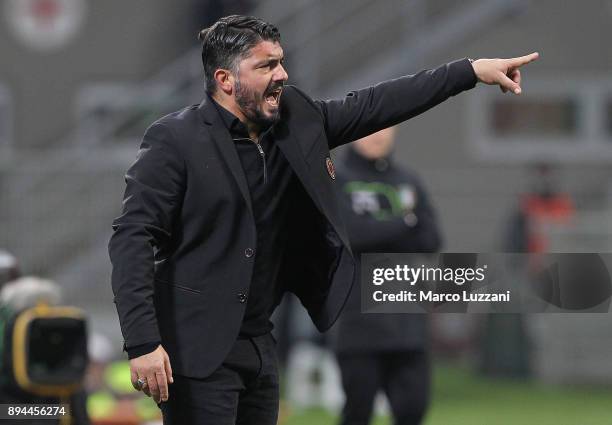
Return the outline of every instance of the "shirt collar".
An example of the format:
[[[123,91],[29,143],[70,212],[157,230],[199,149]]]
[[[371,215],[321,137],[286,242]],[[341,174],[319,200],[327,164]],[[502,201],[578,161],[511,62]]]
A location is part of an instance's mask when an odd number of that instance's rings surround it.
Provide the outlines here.
[[[382,173],[389,171],[393,167],[393,163],[390,155],[381,158],[373,159],[369,159],[359,154],[355,148],[351,146],[348,150],[347,155],[347,163],[353,166],[362,168],[363,169],[370,169]]]
[[[249,138],[248,130],[244,124],[231,112],[227,109],[221,105],[210,95],[208,95],[210,99],[215,106],[225,126],[229,130],[230,134],[233,139],[242,138]]]

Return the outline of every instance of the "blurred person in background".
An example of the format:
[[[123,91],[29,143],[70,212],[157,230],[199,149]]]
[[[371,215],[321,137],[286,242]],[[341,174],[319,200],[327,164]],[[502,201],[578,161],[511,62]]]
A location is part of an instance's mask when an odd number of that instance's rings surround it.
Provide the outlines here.
[[[511,215],[504,240],[504,249],[508,252],[543,253],[550,251],[550,245],[546,233],[551,226],[567,226],[575,212],[574,203],[569,194],[560,190],[554,167],[545,163],[539,163],[532,167],[532,181],[530,189],[525,193],[521,194],[516,209]]]
[[[353,284],[354,263],[335,194],[335,171],[329,150],[413,117],[481,82],[500,86],[502,90],[520,93],[520,67],[536,59],[537,54],[511,59],[459,60],[415,75],[402,77],[351,93],[341,100],[315,101],[293,86],[285,86],[288,79],[278,29],[256,17],[228,16],[200,32],[206,91],[203,101],[158,120],[146,131],[137,159],[127,173],[122,215],[114,220],[109,252],[113,264],[112,285],[134,386],[152,396],[162,409],[165,423],[276,424],[279,398],[277,363],[270,316],[286,290],[296,294],[321,332],[327,330],[338,317]]]
[[[511,253],[532,253],[534,260],[537,256],[551,251],[548,234],[552,228],[561,228],[569,226],[575,214],[575,206],[570,194],[561,190],[554,167],[545,163],[538,163],[532,167],[530,189],[520,195],[516,207],[510,216],[503,235],[503,251]],[[527,322],[525,314],[489,314],[483,322],[480,344],[479,369],[484,375],[522,378],[531,377],[533,369],[531,362],[533,346],[527,328]],[[536,293],[544,287],[540,279],[534,279],[539,289]],[[593,291],[585,291],[586,287],[581,285],[584,293]]]
[[[427,317],[423,314],[362,314],[359,277],[335,328],[336,334],[334,346],[342,377],[342,384],[346,399],[340,423],[344,425],[366,425],[370,422],[377,392],[382,389],[388,397],[395,425],[413,425],[421,423],[429,401],[430,375],[427,342]],[[361,253],[387,252],[430,253],[438,251],[441,246],[441,237],[434,210],[428,198],[425,188],[415,173],[396,164],[392,157],[396,128],[390,127],[359,140],[351,146],[338,167],[338,181],[341,192],[343,211],[348,233],[359,271]]]

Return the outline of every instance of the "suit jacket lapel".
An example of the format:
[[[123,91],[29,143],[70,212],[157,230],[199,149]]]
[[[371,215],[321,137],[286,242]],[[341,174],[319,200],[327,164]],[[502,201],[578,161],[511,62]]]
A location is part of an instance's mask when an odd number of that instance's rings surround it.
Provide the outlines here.
[[[308,158],[317,140],[321,135],[322,127],[301,124],[292,126],[291,113],[286,107],[283,111],[285,118],[274,127],[274,134],[276,142],[284,154],[309,195],[321,213],[326,216],[346,246],[349,246],[348,238],[337,208],[335,194],[330,182],[326,182],[329,186],[328,190],[320,186],[312,173],[316,174],[315,167],[325,167],[325,163],[309,162]]]
[[[199,107],[203,119],[206,124],[214,142],[218,148],[229,169],[234,177],[247,205],[249,211],[253,217],[252,203],[249,189],[245,174],[233,141],[214,104],[206,96]]]
[[[283,153],[304,187],[321,212],[324,213],[324,209],[317,190],[311,179],[309,166],[306,161],[304,155],[297,139],[291,135],[285,122],[280,122],[273,128],[275,140],[280,149]]]
[[[301,133],[294,137],[289,135],[286,125],[277,125],[275,128],[275,136],[277,144],[286,157],[307,192],[321,213],[327,217],[341,239],[348,248],[350,245],[345,230],[341,221],[335,220],[338,215],[331,212],[335,210],[331,205],[336,202],[336,199],[326,199],[325,194],[321,192],[311,175],[312,171],[311,166],[305,158],[304,151],[308,150],[308,141],[314,137],[318,136],[318,134],[307,134]],[[320,164],[321,168],[325,165]],[[298,132],[293,132],[292,135]]]

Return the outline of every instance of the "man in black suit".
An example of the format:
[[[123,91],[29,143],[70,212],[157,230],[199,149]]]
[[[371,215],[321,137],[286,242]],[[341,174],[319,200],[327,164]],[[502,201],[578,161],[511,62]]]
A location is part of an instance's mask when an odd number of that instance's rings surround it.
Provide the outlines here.
[[[293,86],[287,86],[279,32],[274,26],[254,17],[230,16],[221,19],[200,33],[207,92],[201,104],[188,107],[158,120],[146,131],[136,160],[127,173],[122,215],[115,220],[109,250],[113,265],[112,284],[134,385],[154,397],[163,411],[165,423],[275,424],[278,407],[278,377],[269,317],[286,290],[297,295],[320,331],[332,326],[348,296],[354,277],[354,262],[336,198],[335,171],[328,150],[414,116],[482,81],[519,93],[520,67],[536,58],[537,54],[515,59],[460,60],[413,76],[404,77],[351,93],[341,100],[315,101]]]

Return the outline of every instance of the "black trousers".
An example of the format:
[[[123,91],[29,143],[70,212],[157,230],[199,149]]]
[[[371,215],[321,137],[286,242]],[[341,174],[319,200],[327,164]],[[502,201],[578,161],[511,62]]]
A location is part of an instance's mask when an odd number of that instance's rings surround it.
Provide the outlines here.
[[[385,390],[394,418],[394,425],[417,425],[421,423],[429,403],[430,371],[428,355],[425,351],[387,351],[371,352],[350,352],[338,354],[337,358],[342,377],[342,383],[346,398],[340,422],[343,425],[368,425],[371,419],[375,397],[379,389]]]
[[[245,339],[238,339],[222,365],[207,378],[199,379],[174,374],[174,383],[169,386],[169,400],[159,404],[163,414],[163,425],[276,425],[278,416],[279,390],[278,369],[275,342],[271,334],[258,337]]]

